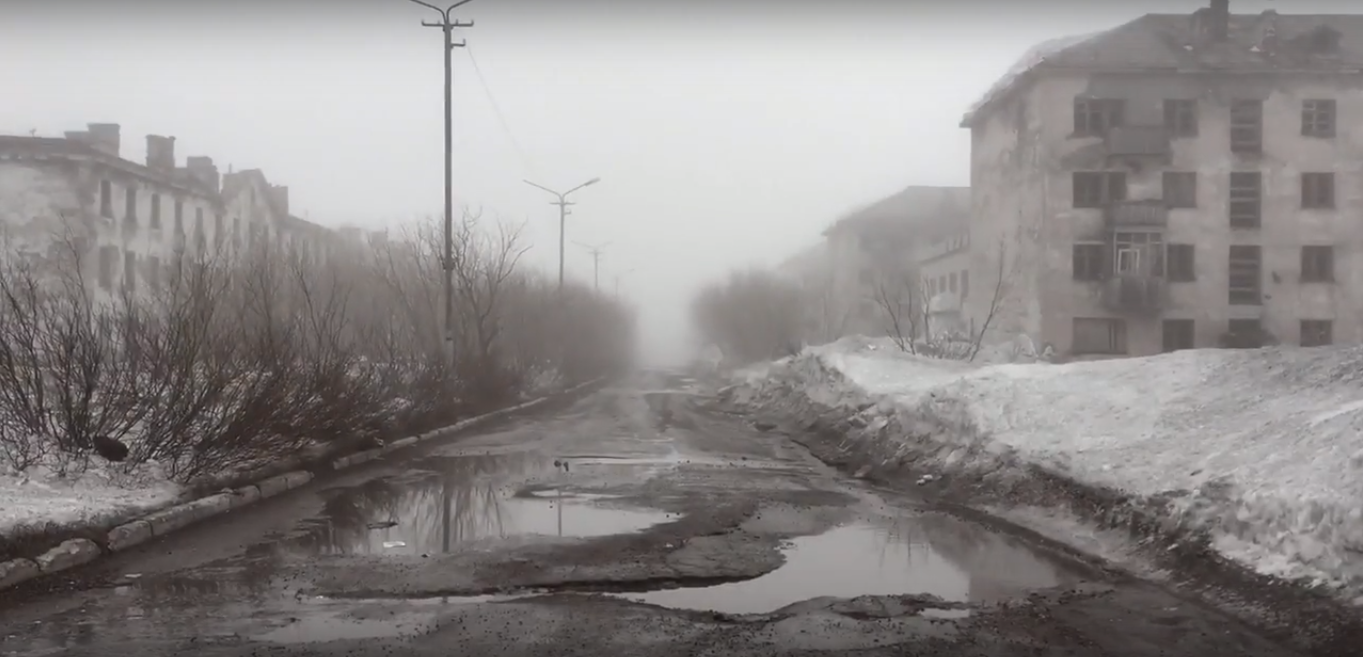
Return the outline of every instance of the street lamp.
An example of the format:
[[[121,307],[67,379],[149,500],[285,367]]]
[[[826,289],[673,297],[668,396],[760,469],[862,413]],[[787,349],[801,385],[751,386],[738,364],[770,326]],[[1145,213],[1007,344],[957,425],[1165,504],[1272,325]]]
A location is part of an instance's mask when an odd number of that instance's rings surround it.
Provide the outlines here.
[[[600,182],[601,178],[595,177],[579,185],[561,193],[547,187],[528,180],[522,181],[529,185],[550,193],[558,198],[550,204],[559,206],[560,214],[559,249],[559,289],[562,290],[564,282],[565,234],[566,217],[568,213],[567,206],[574,205],[566,200],[568,195],[580,189]]]

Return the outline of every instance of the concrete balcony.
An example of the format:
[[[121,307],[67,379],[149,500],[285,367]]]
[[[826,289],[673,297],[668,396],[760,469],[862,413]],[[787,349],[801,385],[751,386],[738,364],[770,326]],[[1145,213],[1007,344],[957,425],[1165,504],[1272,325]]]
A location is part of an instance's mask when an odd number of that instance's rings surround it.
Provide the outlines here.
[[[1104,307],[1112,312],[1124,315],[1148,316],[1158,314],[1168,305],[1166,281],[1161,277],[1142,274],[1117,274],[1104,281],[1101,296]]]
[[[1163,200],[1117,201],[1107,206],[1105,213],[1106,220],[1109,228],[1116,230],[1133,228],[1148,229],[1161,229],[1167,227],[1169,216],[1169,209]]]
[[[1108,159],[1119,158],[1146,158],[1167,159],[1171,154],[1171,136],[1167,128],[1161,125],[1151,125],[1147,126],[1121,126],[1112,128],[1107,132],[1104,143]]]

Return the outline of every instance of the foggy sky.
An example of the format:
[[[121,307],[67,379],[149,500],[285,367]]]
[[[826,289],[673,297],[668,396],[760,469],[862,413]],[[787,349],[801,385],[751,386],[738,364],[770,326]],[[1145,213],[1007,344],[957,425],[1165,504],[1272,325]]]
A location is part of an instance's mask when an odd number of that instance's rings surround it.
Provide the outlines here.
[[[472,0],[458,15],[477,24],[459,33],[471,47],[454,52],[455,200],[526,225],[530,262],[551,271],[557,267],[557,215],[548,195],[520,182],[525,178],[562,190],[599,175],[603,182],[579,192],[568,227],[568,275],[591,280],[591,258],[576,242],[611,242],[602,261],[601,286],[612,290],[614,273],[635,268],[620,290],[641,307],[645,355],[653,362],[675,361],[690,355],[686,302],[697,284],[736,266],[773,263],[814,241],[839,214],[909,185],[968,185],[969,132],[956,126],[966,108],[1031,45],[1049,38],[1112,27],[1145,12],[1192,12],[1204,2],[1151,0],[1137,4],[1083,2],[785,2]],[[260,168],[273,183],[289,185],[293,212],[325,225],[395,226],[443,211],[441,31],[419,25],[436,14],[404,0],[262,2],[7,0],[0,5],[0,134],[56,135],[94,121],[122,124],[124,157],[142,161],[147,133],[177,136],[177,158],[209,154],[222,168]],[[1350,3],[1327,0],[1283,2],[1231,0],[1232,11],[1345,12]]]

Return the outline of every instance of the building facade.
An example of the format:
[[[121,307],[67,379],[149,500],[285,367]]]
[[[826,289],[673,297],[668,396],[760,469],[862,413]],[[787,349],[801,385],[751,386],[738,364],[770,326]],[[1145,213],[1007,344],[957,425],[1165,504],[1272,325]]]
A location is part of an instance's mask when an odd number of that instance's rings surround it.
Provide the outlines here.
[[[120,128],[117,124],[90,124],[86,131],[68,132],[63,138],[0,136],[0,235],[6,256],[52,267],[75,267],[95,295],[110,298],[126,292],[138,293],[157,288],[171,261],[181,253],[231,257],[267,240],[311,260],[322,260],[332,248],[332,231],[289,214],[287,187],[270,185],[259,169],[221,175],[211,157],[188,157],[184,166],[176,166],[174,137],[147,135],[145,164],[122,158]]]
[[[1148,15],[1101,34],[1044,44],[995,86],[962,122],[972,133],[972,188],[969,316],[977,320],[994,312],[993,328],[1023,335],[1069,358],[1143,355],[1194,347],[1249,346],[1275,342],[1310,346],[1363,339],[1363,136],[1346,129],[1363,116],[1363,16],[1234,15],[1225,0],[1215,1],[1191,15]],[[1002,277],[1001,296],[988,294]]]

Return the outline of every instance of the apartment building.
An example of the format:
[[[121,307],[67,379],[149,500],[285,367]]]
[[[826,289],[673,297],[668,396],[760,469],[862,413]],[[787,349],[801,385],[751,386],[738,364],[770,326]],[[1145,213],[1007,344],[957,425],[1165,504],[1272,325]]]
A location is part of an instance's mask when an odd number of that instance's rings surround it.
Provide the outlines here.
[[[20,257],[40,265],[77,266],[96,293],[108,299],[125,290],[136,292],[157,288],[171,259],[181,252],[231,255],[263,240],[271,240],[307,259],[322,259],[333,247],[332,231],[289,214],[288,187],[271,185],[259,169],[221,174],[210,156],[193,156],[177,167],[174,137],[147,135],[145,164],[123,159],[119,124],[89,124],[86,130],[67,132],[64,137],[0,136],[0,231],[5,257]]]
[[[988,315],[992,288],[1002,272],[1005,288],[993,325],[1001,331],[1024,334],[1070,358],[1144,355],[1193,347],[1252,346],[1272,342],[1310,346],[1363,340],[1363,139],[1348,130],[1363,119],[1363,15],[1233,15],[1226,0],[1215,0],[1191,15],[1146,15],[1106,32],[1042,44],[993,87],[961,123],[972,132],[972,207],[969,317]]]

